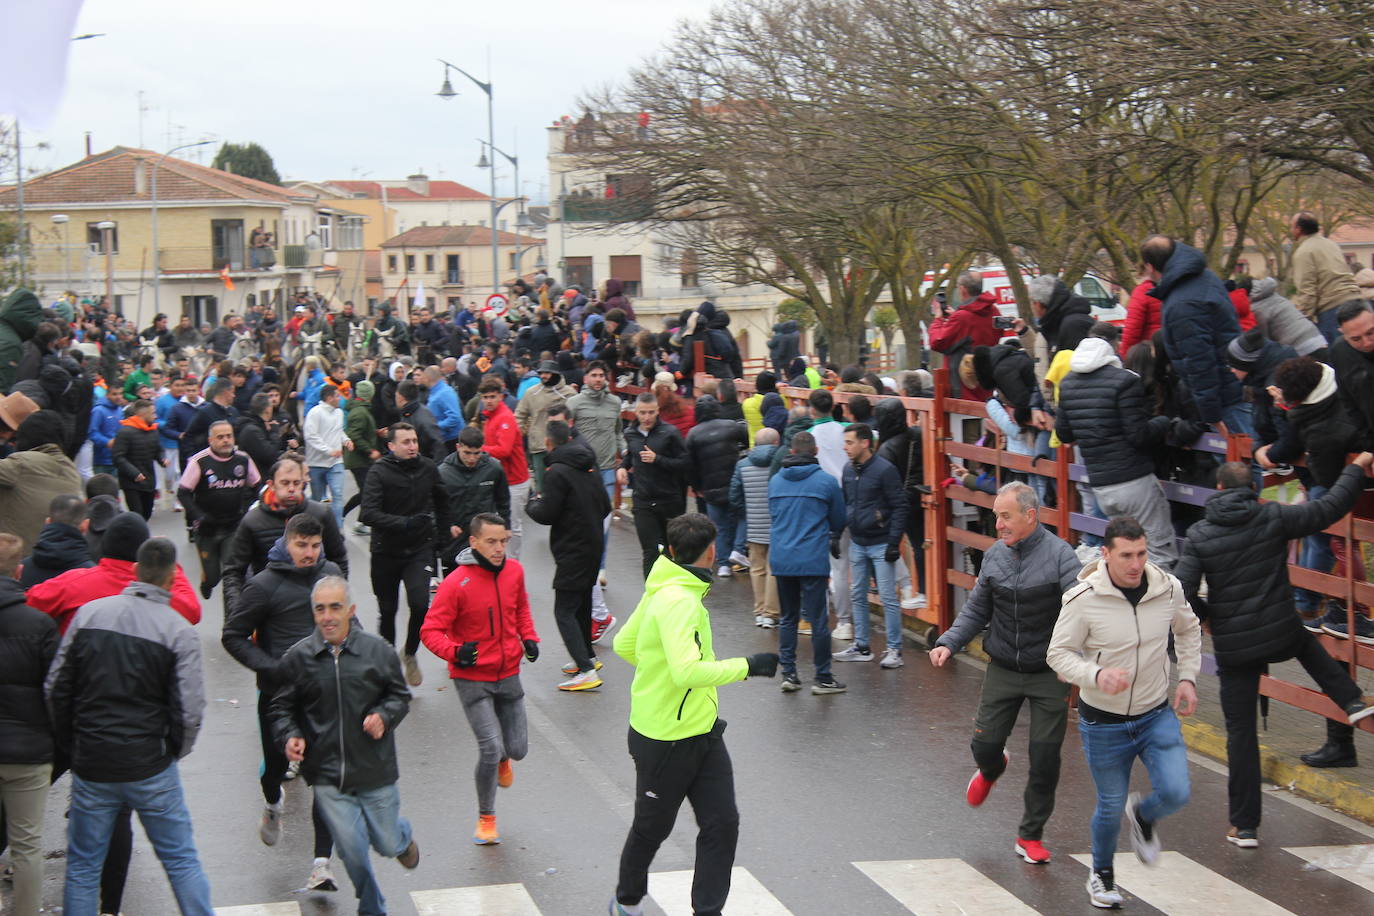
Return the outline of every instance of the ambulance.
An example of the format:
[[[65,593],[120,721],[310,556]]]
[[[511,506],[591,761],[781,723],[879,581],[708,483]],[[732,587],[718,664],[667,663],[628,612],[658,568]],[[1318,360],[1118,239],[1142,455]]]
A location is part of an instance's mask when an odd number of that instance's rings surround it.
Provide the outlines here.
[[[1088,273],[1073,286],[1073,292],[1091,303],[1093,316],[1098,320],[1120,325],[1124,322],[1127,312],[1118,297],[1111,292],[1111,286],[1104,278]],[[1004,267],[999,264],[992,264],[985,267],[970,269],[982,274],[984,291],[994,293],[1001,314],[1008,318],[1017,317],[1018,313],[1014,290]],[[925,274],[922,290],[926,292],[935,281],[935,271],[930,271]],[[1035,271],[1023,270],[1023,279],[1027,282],[1037,275]]]

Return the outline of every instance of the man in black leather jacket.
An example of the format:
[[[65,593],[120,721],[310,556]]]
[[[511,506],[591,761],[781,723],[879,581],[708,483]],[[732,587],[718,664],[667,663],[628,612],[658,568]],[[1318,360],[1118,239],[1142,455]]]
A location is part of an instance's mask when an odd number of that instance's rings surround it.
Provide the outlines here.
[[[299,761],[359,898],[359,916],[385,916],[386,904],[370,865],[369,847],[411,869],[418,865],[419,851],[408,820],[401,816],[394,731],[407,714],[411,695],[403,679],[399,660],[388,642],[352,626],[355,610],[346,579],[329,575],[315,584],[310,597],[316,630],[289,650],[282,662],[283,684],[271,701],[269,714],[274,734],[288,760]]]

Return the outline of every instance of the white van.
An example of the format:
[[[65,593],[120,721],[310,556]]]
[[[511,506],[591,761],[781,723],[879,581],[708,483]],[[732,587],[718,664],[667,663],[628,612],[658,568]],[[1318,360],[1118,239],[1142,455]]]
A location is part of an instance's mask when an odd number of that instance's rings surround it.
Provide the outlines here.
[[[1110,292],[1110,285],[1104,278],[1088,273],[1074,285],[1073,292],[1091,302],[1092,314],[1097,320],[1120,324],[1124,322],[1127,312],[1119,299]],[[998,263],[979,268],[970,268],[982,275],[984,291],[995,293],[1000,312],[1007,317],[1016,317],[1018,312],[1013,288],[1010,283],[1005,268]],[[921,291],[927,291],[935,281],[935,272],[926,272]],[[1038,274],[1034,271],[1023,270],[1023,279],[1028,281]]]

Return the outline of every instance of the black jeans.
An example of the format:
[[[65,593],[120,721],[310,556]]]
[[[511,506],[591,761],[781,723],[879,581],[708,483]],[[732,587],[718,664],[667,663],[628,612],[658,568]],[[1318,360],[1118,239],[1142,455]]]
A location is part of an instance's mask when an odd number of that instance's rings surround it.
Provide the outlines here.
[[[677,501],[671,502],[653,502],[641,503],[636,494],[633,512],[634,522],[642,553],[643,575],[647,579],[650,571],[667,544],[666,527],[669,521],[685,512],[685,503]]]
[[[379,607],[379,634],[394,646],[396,639],[395,619],[398,609],[398,588],[404,582],[409,610],[409,619],[404,645],[404,655],[414,655],[418,649],[420,641],[419,633],[425,617],[429,601],[429,587],[434,568],[433,548],[427,544],[423,549],[410,554],[400,555],[373,553],[371,557],[371,583]]]
[[[358,491],[348,499],[343,510],[343,515],[346,516],[349,512],[360,504],[366,478],[370,469],[370,465],[362,467],[357,467],[349,469],[354,479]]]
[[[699,827],[691,899],[694,916],[720,916],[729,893],[738,836],[739,817],[735,799],[732,763],[722,737],[726,723],[719,719],[710,733],[670,742],[650,739],[630,729],[627,743],[636,768],[635,816],[621,855],[616,897],[621,904],[636,905],[647,895],[648,870],[662,842],[670,835],[683,799],[690,802]]]
[[[235,526],[217,526],[209,522],[202,522],[196,531],[195,542],[202,569],[202,580],[208,588],[214,588],[220,581],[222,576],[223,560],[235,533]]]
[[[1261,769],[1257,731],[1257,704],[1259,679],[1267,666],[1219,667],[1220,699],[1227,729],[1229,815],[1231,825],[1240,829],[1257,829],[1261,820]],[[1360,689],[1351,679],[1345,666],[1334,660],[1311,634],[1304,630],[1295,644],[1291,657],[1299,662],[1327,696],[1341,708],[1362,696]],[[1342,734],[1348,739],[1353,732],[1348,724],[1328,720],[1328,738],[1338,738]]]
[[[136,512],[146,520],[151,517],[156,499],[156,490],[143,490],[125,486],[123,492],[129,511]]]
[[[580,672],[593,670],[592,657],[595,653],[591,641],[591,613],[592,609],[591,590],[589,586],[586,590],[556,589],[554,595],[554,613],[560,635],[573,662],[577,664]]]
[[[284,746],[277,744],[273,737],[268,718],[268,712],[271,696],[260,690],[257,708],[264,768],[259,779],[265,801],[269,804],[275,804],[281,800],[282,794],[281,785],[289,763],[285,755]],[[327,825],[321,815],[317,804],[312,799],[312,820],[314,831],[314,857],[327,859],[332,853],[332,838]]]

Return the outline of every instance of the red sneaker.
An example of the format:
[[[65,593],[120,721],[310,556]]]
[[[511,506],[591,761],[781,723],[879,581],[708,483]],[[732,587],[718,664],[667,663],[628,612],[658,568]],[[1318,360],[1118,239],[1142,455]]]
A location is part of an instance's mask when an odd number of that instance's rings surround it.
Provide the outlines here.
[[[1048,864],[1051,858],[1051,854],[1039,840],[1029,840],[1018,838],[1015,847],[1015,852],[1028,863],[1035,864]]]
[[[969,805],[975,807],[983,804],[996,780],[990,780],[985,777],[980,770],[976,769],[967,786],[966,793],[966,800]],[[1009,762],[1009,754],[1003,750],[1004,766]]]
[[[591,640],[593,644],[598,644],[602,637],[614,627],[616,623],[616,619],[613,615],[609,615],[603,620],[599,620],[593,619],[591,625]]]

